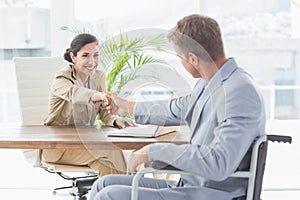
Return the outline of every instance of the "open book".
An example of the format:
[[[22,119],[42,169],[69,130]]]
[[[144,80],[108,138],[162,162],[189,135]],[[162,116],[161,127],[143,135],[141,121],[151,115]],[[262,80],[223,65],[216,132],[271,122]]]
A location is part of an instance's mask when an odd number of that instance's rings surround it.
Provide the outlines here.
[[[161,135],[173,132],[178,130],[178,126],[167,126],[147,125],[140,125],[139,123],[138,127],[127,127],[123,129],[115,129],[107,132],[107,136],[129,137],[141,137],[150,138],[157,137]]]

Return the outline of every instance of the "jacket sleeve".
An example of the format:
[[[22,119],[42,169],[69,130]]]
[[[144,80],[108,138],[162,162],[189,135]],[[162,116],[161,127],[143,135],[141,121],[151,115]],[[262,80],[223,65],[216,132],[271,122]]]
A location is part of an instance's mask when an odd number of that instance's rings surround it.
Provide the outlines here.
[[[52,91],[51,91],[53,95],[61,99],[66,101],[71,102],[74,104],[85,104],[92,103],[91,99],[92,95],[97,91],[93,90],[79,86],[78,86],[70,80],[64,77],[57,77],[53,83],[52,87]]]
[[[50,91],[49,100],[49,107],[48,114],[45,120],[45,125],[65,125],[82,124],[93,123],[94,121],[93,119],[95,115],[95,105],[90,99],[91,96],[95,91],[74,85],[74,80],[69,79],[63,76],[57,76],[54,80],[51,87]]]
[[[190,95],[186,96],[177,98],[169,100],[165,100],[150,102],[137,102],[134,107],[134,111],[135,121],[140,124],[152,124],[166,126],[177,125],[181,125],[185,124],[184,120],[184,116],[186,112],[186,106],[188,101],[189,103]]]
[[[203,80],[199,80],[195,86],[191,94],[168,100],[155,101],[137,102],[134,107],[134,114],[136,122],[142,124],[146,124],[165,125],[169,126],[176,125],[186,125],[185,118],[186,114],[190,104],[195,98],[198,94],[199,90],[203,88],[204,82]]]
[[[99,112],[101,121],[104,123],[105,123],[105,125],[109,126],[113,126],[113,122],[115,121],[116,117],[108,113],[107,110],[103,104],[104,103],[100,103]]]

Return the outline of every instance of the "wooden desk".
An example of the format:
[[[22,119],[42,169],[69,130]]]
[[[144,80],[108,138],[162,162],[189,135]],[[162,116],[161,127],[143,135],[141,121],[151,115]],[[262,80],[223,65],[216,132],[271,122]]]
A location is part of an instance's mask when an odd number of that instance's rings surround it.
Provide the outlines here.
[[[188,134],[185,134],[181,131],[168,134],[155,138],[133,138],[111,137],[107,137],[106,133],[111,127],[103,127],[99,128],[93,127],[71,127],[39,126],[0,126],[0,148],[19,149],[78,149],[82,148],[95,149],[106,149],[110,148],[114,149],[117,147],[126,150],[136,150],[148,144],[158,142],[163,143],[163,142],[179,144],[187,143],[189,140]]]

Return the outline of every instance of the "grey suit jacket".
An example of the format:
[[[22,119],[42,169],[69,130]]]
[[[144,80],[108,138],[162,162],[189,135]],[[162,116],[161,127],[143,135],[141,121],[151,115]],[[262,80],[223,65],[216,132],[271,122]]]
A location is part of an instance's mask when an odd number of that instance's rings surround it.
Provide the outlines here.
[[[173,125],[186,124],[190,129],[189,135],[191,135],[190,144],[180,145],[160,143],[153,144],[149,151],[149,157],[151,161],[161,161],[172,165],[177,168],[194,173],[199,176],[183,176],[184,187],[187,189],[193,187],[199,187],[201,192],[206,192],[210,195],[215,195],[213,199],[229,199],[245,194],[246,184],[245,180],[228,178],[238,167],[247,151],[257,136],[265,135],[265,112],[263,99],[257,85],[250,75],[241,68],[238,67],[234,59],[230,58],[212,78],[207,84],[201,78],[189,95],[166,101],[144,102],[136,103],[134,110],[135,119],[137,123],[167,125]],[[190,199],[196,198],[197,194],[190,192]]]

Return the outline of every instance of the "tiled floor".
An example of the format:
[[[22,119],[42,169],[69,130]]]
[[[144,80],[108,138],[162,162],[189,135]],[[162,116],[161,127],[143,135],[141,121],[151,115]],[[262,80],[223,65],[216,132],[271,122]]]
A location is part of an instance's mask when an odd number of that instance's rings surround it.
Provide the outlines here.
[[[1,161],[0,168],[0,199],[15,200],[72,200],[75,198],[68,194],[68,190],[60,191],[55,197],[52,193],[52,189],[56,187],[69,185],[69,182],[61,178],[54,174],[50,174],[39,168],[34,168],[32,163],[28,163],[23,156],[21,150],[7,149],[0,149],[0,157]],[[293,141],[292,145],[274,143],[270,143],[269,148],[263,186],[262,199],[265,200],[281,200],[285,199],[292,200],[299,200],[300,194],[300,162],[298,161],[300,149],[300,133],[297,134],[299,122],[295,122],[273,123],[268,123],[267,130],[268,133],[281,134],[279,133],[286,134],[293,136]]]

